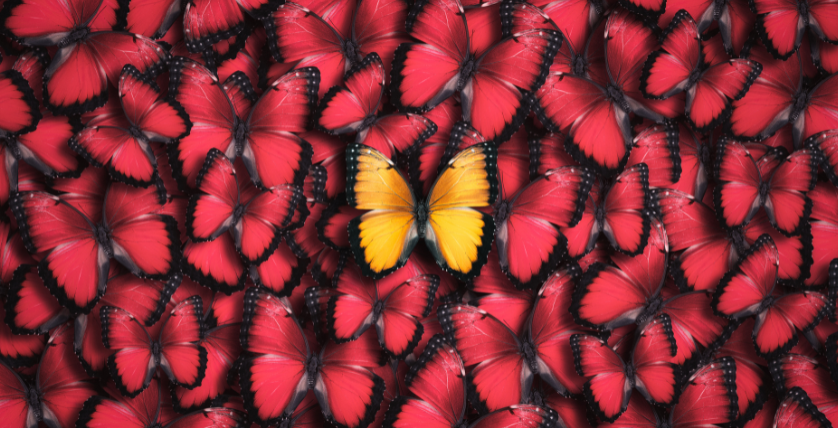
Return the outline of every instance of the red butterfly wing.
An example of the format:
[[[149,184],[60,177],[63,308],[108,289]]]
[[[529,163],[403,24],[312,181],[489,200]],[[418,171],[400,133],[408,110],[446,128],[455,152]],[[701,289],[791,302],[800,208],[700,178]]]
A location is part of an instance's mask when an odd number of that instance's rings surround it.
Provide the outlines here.
[[[757,354],[765,358],[770,359],[787,352],[796,344],[798,339],[797,330],[806,332],[815,327],[826,314],[829,304],[822,294],[814,292],[799,292],[785,295],[776,299],[772,305],[757,315],[753,333]]]
[[[577,371],[582,376],[588,379],[584,386],[585,395],[590,405],[594,409],[601,420],[613,422],[626,410],[632,390],[628,387],[630,381],[625,375],[626,367],[619,355],[604,341],[594,336],[579,334],[571,336],[570,342],[573,353]]]
[[[813,189],[816,183],[818,155],[806,149],[795,152],[781,162],[773,172],[770,181],[770,187],[765,204],[765,208],[772,225],[782,232],[787,235],[799,234],[808,222],[808,216],[811,209],[811,202],[806,194]]]
[[[787,0],[755,0],[750,8],[757,14],[757,29],[765,46],[775,58],[784,60],[790,57],[798,48],[801,44],[806,26],[800,13],[796,2]]]
[[[5,321],[8,326],[15,334],[46,334],[53,328],[65,322],[69,317],[69,312],[62,307],[56,298],[51,295],[38,275],[36,266],[26,265],[21,265],[10,279],[8,293],[5,306],[6,310]],[[37,342],[38,337],[32,337],[27,340],[24,336],[24,341]]]
[[[382,400],[385,386],[384,380],[372,372],[372,368],[380,366],[384,360],[382,350],[372,331],[368,331],[357,340],[339,345],[330,342],[325,345],[320,357],[322,365],[315,381],[315,391],[323,413],[327,420],[345,427],[359,427],[368,425],[374,419]]]
[[[713,361],[697,370],[685,383],[686,385],[680,394],[679,401],[672,409],[669,417],[673,427],[686,427],[729,423],[735,419],[737,412],[737,402],[735,378],[736,372],[736,365],[732,358],[726,357]]]
[[[673,360],[677,353],[676,342],[673,334],[671,321],[668,315],[663,314],[648,323],[640,333],[632,354],[632,362],[635,368],[636,388],[651,402],[662,405],[671,405],[677,398],[680,379],[680,370]]]
[[[100,313],[102,327],[102,338],[106,348],[115,351],[108,359],[108,367],[113,378],[123,395],[133,398],[147,388],[157,367],[152,350],[152,339],[146,330],[135,317],[125,310],[115,307],[103,306]]]
[[[0,74],[0,101],[4,106],[8,106],[8,113],[0,121],[0,130],[5,134],[11,134],[26,133],[35,130],[41,116],[38,106],[38,101],[27,82],[18,70],[6,70]]]
[[[517,34],[496,44],[478,60],[475,74],[462,88],[463,119],[472,123],[475,129],[490,141],[505,141],[514,133],[523,121],[527,113],[529,102],[522,91],[534,91],[541,87],[560,43],[560,35],[556,32],[545,30],[533,30]]]
[[[289,72],[273,82],[253,107],[248,118],[248,132],[242,157],[252,179],[257,186],[269,188],[283,184],[294,184],[301,185],[311,163],[312,149],[310,145],[295,134],[305,131],[309,116],[315,105],[317,88],[320,78],[319,70],[312,68],[303,68]]]
[[[78,43],[62,48],[55,56],[44,77],[44,101],[56,114],[69,114],[89,111],[104,104],[107,97],[108,81],[116,85],[124,64],[134,65],[141,73],[156,73],[167,59],[168,53],[153,41],[144,37],[128,33],[118,32],[102,32],[92,34]]]
[[[531,370],[520,350],[520,341],[511,330],[498,320],[484,311],[475,307],[464,305],[442,306],[439,311],[440,323],[461,356],[466,367],[473,367],[469,376],[470,385],[475,395],[473,403],[491,411],[525,400],[528,395],[533,375]]]
[[[519,290],[500,269],[496,247],[493,247],[488,256],[487,262],[481,269],[480,275],[476,276],[472,281],[470,289],[481,296],[470,301],[469,303],[491,314],[519,336],[523,335],[526,330],[528,320],[535,298],[533,289]]]
[[[751,85],[760,74],[762,69],[762,65],[754,61],[743,59],[731,59],[730,61],[714,65],[702,73],[699,80],[687,90],[686,107],[685,113],[693,126],[700,131],[705,132],[713,128],[721,122],[727,120],[731,113],[731,105],[734,100],[742,99],[747,93]]]
[[[550,74],[544,84],[535,94],[538,104],[535,108],[540,120],[555,132],[566,134],[565,148],[572,157],[583,164],[594,166],[609,172],[616,172],[625,161],[631,141],[631,133],[628,114],[622,106],[609,100],[606,90],[594,82],[584,78],[559,72]]]
[[[31,366],[36,363],[44,348],[46,340],[46,335],[19,335],[14,333],[12,329],[16,325],[11,323],[8,319],[13,316],[11,311],[7,314],[5,307],[0,307],[0,313],[6,322],[0,326],[0,363],[4,363],[14,367],[20,367]],[[11,306],[8,303],[2,306]],[[57,305],[57,301],[53,304]]]
[[[89,379],[73,351],[73,330],[68,323],[53,331],[38,367],[36,378],[37,387],[40,393],[41,412],[44,423],[49,426],[73,427],[85,401],[95,393],[94,385]]]
[[[622,254],[614,254],[611,259],[616,266],[609,266],[600,264],[592,266],[581,280],[574,295],[573,303],[570,309],[578,323],[608,330],[632,323],[643,315],[650,300],[657,297],[663,284],[666,268],[668,250],[667,237],[661,224],[656,221],[648,244],[643,252],[635,257]]]
[[[653,52],[646,61],[641,79],[641,90],[647,97],[664,99],[688,89],[691,74],[699,68],[702,57],[699,31],[695,21],[685,10],[681,10],[675,15],[665,33],[660,51]]]
[[[715,316],[710,305],[712,300],[710,296],[704,292],[690,292],[678,295],[666,301],[662,310],[670,319],[677,351],[673,362],[680,365],[693,358],[699,351],[698,346],[708,347],[722,335],[725,324],[723,320]]]
[[[777,248],[770,236],[762,235],[740,259],[736,266],[721,279],[714,295],[712,305],[715,312],[720,316],[731,318],[741,318],[756,314],[764,300],[770,296],[775,286],[779,261]]]
[[[420,275],[409,279],[391,291],[384,301],[384,307],[376,324],[379,339],[387,353],[401,360],[412,352],[423,335],[424,327],[420,320],[430,314],[436,292],[439,285],[439,278],[434,275]]]
[[[571,314],[566,310],[570,305],[573,292],[574,281],[580,273],[575,269],[556,271],[545,283],[539,292],[532,314],[528,333],[531,337],[537,352],[536,359],[539,369],[539,377],[561,393],[578,394],[582,392],[585,379],[576,373],[571,346],[571,338],[573,334],[588,332],[574,323]]]
[[[736,390],[738,398],[739,420],[744,421],[750,419],[764,402],[769,392],[769,385],[765,370],[767,362],[756,354],[753,340],[751,336],[754,329],[754,320],[747,319],[737,326],[736,323],[729,325],[726,333],[729,337],[724,344],[713,356],[718,357],[732,357],[736,363]]]
[[[679,146],[675,144],[679,130],[651,123],[646,127],[640,130],[634,140],[627,163],[629,167],[643,162],[649,169],[649,186],[654,187],[674,188],[679,181],[681,173],[681,155],[679,151]],[[694,188],[690,188],[686,190],[694,193]]]
[[[531,427],[536,428],[547,428],[553,426],[558,415],[551,409],[528,404],[517,404],[504,409],[499,410],[482,417],[469,426],[475,428],[489,428],[498,427],[521,428]]]
[[[167,142],[182,138],[189,134],[191,124],[179,103],[170,99],[163,99],[152,81],[139,72],[136,67],[128,64],[122,70],[119,82],[119,95],[126,116],[131,124],[139,128],[148,140],[156,142]]]
[[[565,167],[549,171],[520,191],[511,201],[508,216],[498,227],[496,243],[501,267],[516,284],[524,288],[532,288],[544,280],[563,254],[566,243],[558,228],[575,226],[581,218],[593,179],[587,170],[577,167]]]
[[[4,404],[0,409],[0,417],[11,426],[16,426],[24,427],[33,425],[30,420],[34,420],[37,425],[37,420],[35,414],[35,410],[30,408],[27,395],[27,386],[21,378],[20,375],[4,363],[0,362],[0,394],[3,398]]]
[[[366,125],[364,121],[369,116],[375,116],[378,112],[383,95],[386,78],[386,73],[381,59],[376,52],[366,56],[363,61],[347,73],[344,79],[344,86],[333,86],[320,102],[316,123],[325,130],[333,134],[340,134],[359,131]]]
[[[649,240],[650,228],[649,211],[651,204],[651,194],[649,190],[649,168],[644,164],[639,164],[632,167],[626,168],[616,179],[609,191],[604,202],[604,222],[600,226],[613,247],[628,255],[637,255],[643,251]]]
[[[596,24],[603,13],[603,9],[600,4],[587,0],[563,0],[559,1],[547,0],[536,0],[531,3],[545,12],[559,29],[574,52],[582,52]]]
[[[752,153],[750,149],[762,148],[762,146],[746,145],[733,141],[721,141],[718,146],[717,152],[718,166],[716,172],[717,185],[715,189],[715,206],[718,211],[718,216],[724,220],[726,228],[734,228],[748,223],[754,216],[761,205],[760,194],[760,186],[763,181],[767,181],[769,177],[762,177],[760,167],[766,162],[770,162],[777,157],[776,153],[770,151],[765,158],[761,158],[758,152]]]
[[[174,171],[183,184],[191,188],[195,187],[195,180],[203,165],[207,154],[214,147],[231,157],[235,155],[234,147],[235,139],[235,124],[243,117],[237,116],[237,109],[231,101],[222,86],[212,72],[200,64],[184,58],[178,57],[173,61],[170,72],[172,82],[171,85],[174,99],[182,105],[186,113],[194,124],[190,131],[189,135],[179,140],[172,159]],[[224,86],[235,86],[229,80]]]
[[[271,253],[265,261],[257,266],[250,266],[250,276],[256,285],[267,288],[278,295],[290,295],[291,291],[300,284],[302,277],[307,271],[309,260],[297,258],[290,248],[287,244],[278,244],[276,249]]]
[[[159,380],[153,379],[150,387],[134,398],[122,397],[116,390],[108,391],[114,393],[110,399],[98,395],[85,402],[76,425],[81,428],[103,428],[112,426],[141,427],[157,424],[160,418],[162,392]]]
[[[175,0],[165,1],[142,0],[129,3],[129,8],[127,13],[125,29],[129,32],[154,39],[160,39],[165,35],[175,20],[180,17],[181,9],[181,3]]]
[[[808,96],[808,103],[803,112],[799,115],[794,123],[794,137],[795,145],[799,146],[804,140],[818,133],[829,130],[838,128],[838,121],[831,114],[838,106],[836,103],[836,94],[838,94],[838,78],[834,75],[830,75],[811,90]]]
[[[242,329],[242,350],[251,353],[242,364],[240,377],[243,398],[251,415],[263,421],[273,421],[289,416],[304,397],[307,389],[306,362],[310,354],[309,346],[305,334],[297,322],[286,300],[274,296],[266,291],[253,288],[247,291],[245,297],[245,308]]]
[[[818,409],[809,398],[805,390],[799,387],[794,387],[788,391],[787,395],[780,405],[775,416],[774,427],[781,428],[793,427],[812,428],[825,428],[831,426],[831,422]]]
[[[642,396],[639,392],[633,394],[624,413],[613,422],[604,422],[598,425],[604,427],[625,427],[648,428],[657,427],[661,422],[653,407]]]
[[[359,44],[361,55],[376,52],[381,55],[385,71],[389,77],[393,55],[399,44],[411,41],[403,25],[407,18],[409,6],[404,0],[389,0],[379,2],[361,1],[357,4],[353,22],[352,39]]]
[[[431,338],[421,356],[412,366],[405,380],[410,392],[418,398],[402,396],[393,401],[385,419],[386,426],[413,425],[419,424],[431,428],[441,428],[453,426],[465,418],[466,400],[465,372],[462,361],[454,348],[446,342],[440,334]]]
[[[712,209],[687,194],[676,191],[665,190],[658,193],[658,200],[670,245],[670,249],[673,253],[680,252],[674,260],[676,284],[682,289],[711,290],[715,288],[719,281],[736,261],[738,257],[736,250],[723,230],[716,220],[716,216]]]
[[[160,354],[160,366],[163,370],[176,385],[191,388],[201,385],[207,369],[207,350],[200,344],[203,312],[200,296],[193,296],[181,302],[171,311],[161,332],[159,341],[161,349]]]
[[[233,164],[229,159],[216,149],[211,149],[207,156],[203,167],[196,180],[196,188],[201,192],[190,198],[187,214],[187,231],[190,238],[198,242],[215,239],[232,226],[234,211],[241,201],[237,175]]]
[[[373,321],[373,313],[374,307],[379,300],[378,291],[374,281],[362,275],[359,268],[354,263],[343,268],[336,285],[335,296],[329,300],[328,309],[329,331],[334,341],[341,343],[356,339],[369,328]]]
[[[827,183],[818,183],[808,196],[813,200],[811,219],[812,253],[813,262],[811,269],[811,276],[805,281],[804,286],[826,285],[830,261],[838,257],[838,250],[834,244],[835,240],[838,235],[838,214],[834,208],[835,204],[838,203],[838,188]]]

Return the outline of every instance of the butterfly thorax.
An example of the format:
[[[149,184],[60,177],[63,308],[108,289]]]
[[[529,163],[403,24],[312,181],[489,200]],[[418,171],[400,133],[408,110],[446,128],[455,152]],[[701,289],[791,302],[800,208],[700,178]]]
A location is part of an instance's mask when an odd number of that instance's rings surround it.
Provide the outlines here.
[[[673,426],[671,422],[668,418],[663,418],[663,420],[660,420],[657,425],[657,428],[672,428]]]
[[[762,181],[759,186],[759,195],[761,203],[763,203],[766,201],[768,193],[770,189],[770,185],[768,181]]]
[[[646,303],[646,307],[636,320],[637,325],[642,325],[651,319],[656,316],[663,306],[663,299],[659,294],[654,297],[648,299]]]
[[[475,73],[477,69],[477,60],[470,55],[468,55],[466,59],[462,62],[460,69],[460,73],[457,86],[457,91],[461,91],[469,80]]]
[[[507,220],[507,218],[511,215],[512,211],[512,201],[507,201],[502,200],[498,202],[495,208],[494,216],[494,220],[496,224],[500,224]]]
[[[521,353],[524,357],[530,368],[533,373],[538,373],[538,366],[536,358],[536,349],[534,345],[529,338],[523,340],[520,349]]]
[[[738,254],[742,254],[747,250],[749,246],[744,236],[740,230],[734,230],[728,233],[733,245],[736,254],[732,254],[732,261],[735,263],[738,259]]]
[[[129,134],[136,140],[141,141],[145,141],[146,138],[145,135],[141,129],[134,125],[128,129]]]
[[[341,43],[341,47],[345,57],[349,60],[348,62],[352,65],[362,60],[363,56],[360,50],[360,46],[355,42],[351,40],[343,40]]]
[[[296,419],[288,418],[286,418],[282,420],[283,421],[279,424],[279,428],[292,428]]]
[[[160,356],[162,351],[162,346],[159,341],[153,341],[151,344],[151,351],[152,353],[155,357],[156,358]]]
[[[162,424],[158,422],[154,422],[154,423],[147,427],[150,428],[162,428],[163,426]]]
[[[37,387],[26,387],[26,399],[29,406],[39,421],[42,420],[43,417],[41,409],[41,394]]]
[[[375,114],[371,114],[364,118],[364,119],[359,129],[359,130],[363,130],[368,128],[374,124],[377,119],[376,115]]]
[[[697,68],[693,70],[690,74],[688,79],[688,83],[687,87],[693,87],[698,81],[701,77],[703,73],[704,69],[703,67],[697,67]]]
[[[113,249],[111,244],[112,236],[111,232],[107,226],[103,224],[93,225],[93,234],[96,241],[106,253],[108,257],[113,257]]]
[[[769,295],[763,299],[756,313],[760,313],[766,310],[774,304],[776,300],[774,296]]]
[[[698,157],[702,165],[709,165],[710,159],[710,151],[708,145],[704,144],[698,143]]]
[[[322,362],[319,355],[312,355],[307,359],[305,367],[309,389],[314,389],[317,374],[321,370]]]
[[[90,32],[89,28],[85,26],[85,27],[75,29],[68,35],[58,43],[58,47],[61,48],[74,44],[79,41],[87,37]]]
[[[245,206],[241,203],[237,204],[233,211],[232,216],[232,222],[233,224],[237,224],[244,214],[245,210]]]
[[[611,102],[619,105],[626,110],[630,109],[625,100],[623,92],[619,86],[611,83],[606,86],[606,98]]]
[[[808,91],[804,88],[794,95],[793,99],[794,99],[789,117],[790,121],[794,122],[809,103],[810,99],[810,95]]]
[[[798,0],[798,8],[799,14],[804,23],[804,25],[808,26],[809,22],[808,0]]]
[[[604,225],[605,221],[605,208],[601,203],[600,205],[596,205],[594,209],[594,216],[597,223],[601,227]]]
[[[379,319],[381,314],[382,313],[385,306],[385,302],[381,300],[377,300],[373,307],[373,320],[375,321]]]
[[[635,368],[633,364],[628,362],[625,366],[625,372],[626,379],[629,383],[629,384],[632,389],[635,385]]]
[[[241,157],[243,153],[244,145],[248,132],[248,128],[246,123],[238,118],[235,119],[233,130],[234,128],[235,148],[237,157]]]
[[[578,76],[584,76],[588,66],[587,61],[583,55],[574,53],[571,57],[571,68],[574,74]]]
[[[414,211],[414,215],[416,219],[417,229],[417,233],[420,238],[424,237],[427,223],[429,218],[429,212],[427,206],[423,203],[418,203]]]

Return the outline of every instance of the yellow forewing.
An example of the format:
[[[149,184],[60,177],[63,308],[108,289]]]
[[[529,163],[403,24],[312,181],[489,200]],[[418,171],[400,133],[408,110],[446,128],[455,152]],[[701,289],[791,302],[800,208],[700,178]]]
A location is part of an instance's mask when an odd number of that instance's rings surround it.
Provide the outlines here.
[[[354,207],[361,210],[395,210],[407,212],[412,212],[415,206],[415,200],[409,185],[392,161],[376,150],[362,145],[353,145],[346,149],[358,152],[349,154],[357,159],[353,164],[358,166],[356,171],[349,171],[353,176],[348,178],[352,187],[351,192],[354,196]]]
[[[466,207],[488,207],[492,202],[492,179],[486,165],[496,161],[496,155],[492,146],[478,145],[466,149],[455,156],[439,176],[431,189],[428,199],[429,211],[432,212],[444,209]]]

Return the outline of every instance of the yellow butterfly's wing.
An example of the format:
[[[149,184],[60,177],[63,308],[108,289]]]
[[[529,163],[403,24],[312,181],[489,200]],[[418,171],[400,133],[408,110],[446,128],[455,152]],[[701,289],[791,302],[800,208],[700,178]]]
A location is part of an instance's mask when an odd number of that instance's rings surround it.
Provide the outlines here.
[[[465,149],[450,160],[433,185],[427,199],[428,221],[425,230],[425,240],[440,265],[460,279],[467,280],[475,276],[486,261],[494,234],[494,224],[491,216],[474,209],[492,206],[497,195],[497,150],[493,145],[482,143]]]
[[[404,265],[419,237],[415,215],[416,202],[409,184],[391,160],[376,150],[364,145],[352,143],[347,148],[347,203],[359,210],[370,210],[351,221],[348,227],[350,243],[356,262],[362,269],[363,273],[374,278],[380,278]]]

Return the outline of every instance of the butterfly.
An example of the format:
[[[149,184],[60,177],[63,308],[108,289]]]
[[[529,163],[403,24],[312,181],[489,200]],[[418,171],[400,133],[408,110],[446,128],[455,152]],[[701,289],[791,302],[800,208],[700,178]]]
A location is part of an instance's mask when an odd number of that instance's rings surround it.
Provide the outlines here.
[[[566,309],[570,305],[574,282],[579,274],[577,267],[555,272],[539,290],[531,311],[521,332],[516,333],[500,320],[487,312],[474,306],[459,304],[441,306],[438,312],[439,321],[451,344],[457,349],[470,373],[468,379],[472,396],[472,403],[479,411],[494,411],[513,404],[528,401],[535,373],[552,388],[561,393],[568,391],[581,392],[584,381],[574,370],[570,339],[573,334],[591,332],[575,324]],[[487,354],[486,349],[494,350]]]
[[[329,300],[327,313],[328,327],[332,340],[341,343],[359,338],[370,326],[374,325],[382,347],[388,354],[398,359],[402,359],[412,352],[424,332],[421,320],[430,314],[440,279],[435,275],[419,275],[413,276],[394,273],[381,280],[376,281],[363,276],[360,269],[353,263],[348,263],[343,269],[338,277],[336,289]],[[306,294],[317,293],[317,290],[309,290]]]
[[[170,96],[180,103],[193,123],[190,133],[173,145],[172,166],[182,188],[192,188],[210,149],[216,148],[232,160],[241,157],[254,183],[259,187],[268,188],[283,184],[301,185],[310,165],[312,153],[311,146],[296,134],[305,131],[309,115],[315,108],[317,90],[319,83],[319,70],[312,68],[304,68],[292,71],[273,81],[258,100],[244,73],[234,73],[223,83],[207,68],[192,60],[178,57],[173,60],[170,72],[171,80]]]
[[[363,0],[356,2],[349,2],[333,4],[329,2],[300,1],[296,3],[288,2],[280,6],[265,22],[272,55],[277,62],[297,63],[296,67],[316,67],[321,71],[322,83],[317,97],[321,98],[334,86],[344,84],[344,74],[359,65],[368,54],[376,53],[380,56],[385,72],[389,73],[394,53],[399,44],[410,40],[404,26],[408,16],[409,4],[403,0],[392,0],[380,1]]]
[[[70,179],[53,187],[61,193],[57,196],[46,192],[30,192],[14,195],[11,204],[29,252],[45,254],[39,265],[39,273],[47,286],[60,302],[74,313],[89,313],[106,289],[110,260],[114,259],[138,276],[152,279],[167,280],[180,262],[180,241],[175,219],[159,213],[163,208],[154,188],[135,188],[119,182],[110,183],[94,168],[89,168],[77,179]]]
[[[662,419],[650,404],[638,394],[630,400],[626,411],[613,422],[600,425],[607,427],[633,426],[650,428],[655,427],[668,427],[679,428],[683,427],[721,425],[734,421],[737,415],[736,386],[735,382],[736,364],[731,358],[720,358],[698,368],[683,382],[678,401],[671,409],[666,420]]]
[[[383,353],[372,331],[368,331],[356,340],[342,344],[331,342],[320,348],[310,331],[303,330],[293,313],[287,299],[277,297],[262,289],[252,288],[246,291],[241,340],[244,351],[248,352],[240,370],[242,395],[250,416],[265,423],[276,423],[290,419],[310,389],[314,391],[323,414],[328,420],[346,427],[365,427],[372,421],[381,403],[385,385],[382,378],[370,370],[384,364]]]
[[[718,26],[718,31],[724,50],[730,55],[741,55],[747,50],[756,19],[750,8],[749,3],[744,0],[728,0],[720,3],[704,0],[667,0],[666,5],[666,10],[658,16],[657,23],[660,28],[666,29],[674,19],[680,10],[684,10],[697,21],[698,34],[706,34],[713,29],[714,20]]]
[[[826,1],[798,1],[774,2],[763,0],[754,0],[751,7],[757,17],[756,28],[765,46],[774,57],[778,59],[786,60],[799,49],[808,28],[815,38],[832,43],[838,43],[838,32],[832,26],[827,23],[832,21],[838,12],[838,7],[830,2]]]
[[[73,328],[67,323],[53,330],[42,354],[36,369],[34,380],[25,380],[16,372],[3,362],[0,362],[0,396],[4,397],[2,416],[5,424],[14,427],[31,427],[43,422],[46,426],[67,428],[74,426],[80,410],[87,399],[95,394],[95,385],[86,375],[73,352]]]
[[[812,203],[807,194],[816,183],[818,156],[806,149],[796,151],[786,157],[782,149],[772,149],[755,143],[744,145],[734,141],[720,141],[717,147],[716,185],[714,191],[715,206],[720,219],[727,228],[734,228],[748,223],[760,208],[764,208],[772,225],[785,235],[799,234],[807,222]]]
[[[601,264],[597,263],[591,266],[578,283],[570,310],[577,322],[588,327],[609,330],[636,322],[641,325],[649,321],[661,307],[662,301],[660,291],[664,284],[669,248],[667,236],[662,224],[655,220],[652,225],[648,243],[641,254],[634,256],[614,253],[611,257],[612,265]]]
[[[12,36],[26,44],[37,46],[55,46],[59,48],[44,76],[44,102],[55,114],[74,114],[88,112],[104,104],[107,99],[108,83],[116,85],[124,65],[131,64],[141,72],[153,76],[161,72],[168,58],[168,53],[160,46],[146,37],[125,32],[112,31],[117,25],[117,4],[113,2],[80,0],[56,3],[45,0],[25,0],[4,9],[1,19]]]
[[[787,124],[791,125],[794,148],[800,148],[808,138],[824,131],[838,128],[838,121],[829,113],[836,109],[836,94],[838,94],[838,78],[834,75],[830,75],[813,85],[809,84],[803,64],[803,54],[796,53],[786,61],[772,59],[763,49],[753,49],[751,57],[763,62],[763,71],[753,83],[748,93],[738,101],[734,101],[730,124],[731,132],[736,136],[747,139],[763,139],[775,133]]]
[[[119,81],[118,101],[114,98],[110,102],[114,104],[111,108],[103,107],[100,114],[90,118],[85,128],[70,141],[70,146],[96,167],[106,167],[113,179],[137,186],[146,187],[155,182],[158,176],[156,157],[152,150],[150,142],[162,142],[167,143],[187,136],[192,125],[183,109],[177,101],[162,98],[155,83],[143,75],[133,66],[129,64],[122,69]],[[116,106],[118,102],[122,109]]]
[[[829,305],[824,296],[819,293],[806,291],[777,295],[775,288],[779,263],[779,258],[776,245],[768,235],[763,235],[757,241],[740,259],[736,266],[722,278],[714,293],[712,305],[717,315],[736,320],[755,315],[756,321],[753,332],[754,343],[758,355],[768,359],[787,353],[797,342],[797,330],[806,332],[815,326],[825,315]]]
[[[150,386],[136,397],[125,397],[109,383],[104,387],[107,396],[95,395],[85,403],[80,413],[76,426],[80,428],[102,428],[116,426],[159,426],[165,428],[186,428],[199,426],[223,428],[235,428],[244,423],[244,415],[236,409],[218,406],[213,406],[181,416],[175,413],[168,402],[168,396],[160,381],[153,379]]]
[[[812,242],[812,258],[811,275],[804,283],[807,287],[824,285],[828,284],[828,271],[830,262],[838,256],[838,252],[834,244],[838,227],[838,216],[834,207],[838,200],[838,188],[825,182],[818,182],[815,187],[808,195],[813,202],[810,219]]]
[[[391,160],[373,148],[354,143],[347,146],[347,203],[353,207],[367,212],[349,223],[349,239],[355,259],[364,274],[379,279],[403,265],[419,239],[423,238],[441,267],[460,279],[466,280],[476,275],[485,262],[494,233],[494,223],[491,216],[473,209],[492,205],[497,195],[497,149],[489,144],[477,144],[462,151],[449,161],[434,183],[425,201],[417,201],[406,179]]]
[[[256,19],[266,18],[282,3],[276,0],[255,0],[244,2],[233,0],[194,0],[184,4],[183,17],[183,31],[187,49],[193,53],[197,53],[212,49],[219,53],[214,44],[233,37],[239,37],[248,25],[246,18],[250,16]],[[180,9],[180,6],[172,2],[171,7]]]
[[[640,89],[646,97],[665,99],[682,92],[686,93],[685,113],[691,125],[700,132],[707,132],[726,120],[730,114],[732,101],[741,99],[761,72],[762,66],[754,61],[742,59],[734,59],[716,64],[707,64],[701,46],[701,40],[698,26],[688,12],[680,10],[672,20],[663,37],[661,49],[650,54],[644,66]]]
[[[645,22],[624,9],[609,15],[605,25],[602,51],[605,55],[603,72],[592,73],[597,67],[591,67],[589,58],[588,76],[556,70],[550,72],[543,86],[534,92],[535,101],[534,110],[540,120],[550,132],[560,132],[565,135],[564,147],[576,161],[608,175],[614,175],[621,170],[626,161],[632,142],[632,134],[628,114],[633,113],[657,122],[662,122],[666,118],[673,118],[683,113],[683,97],[674,97],[665,101],[645,99],[640,90],[640,80],[646,58],[657,46],[657,38]]]
[[[676,354],[676,347],[669,317],[664,314],[648,322],[638,334],[631,355],[630,361],[626,362],[603,340],[594,336],[582,334],[574,334],[570,340],[577,372],[587,379],[584,388],[585,396],[601,420],[613,422],[625,411],[635,387],[648,401],[660,405],[670,405],[678,399],[680,370],[671,360]]]
[[[391,87],[392,101],[401,111],[427,111],[458,92],[462,105],[462,118],[489,140],[499,143],[507,140],[521,125],[527,114],[530,103],[525,91],[534,91],[542,85],[552,61],[561,44],[561,34],[556,31],[542,29],[525,31],[503,39],[490,47],[480,45],[481,38],[468,36],[474,29],[469,26],[463,6],[458,0],[432,0],[414,4],[406,24],[408,33],[420,42],[401,44],[396,52],[393,66]]]
[[[373,52],[366,57],[345,75],[343,86],[332,87],[321,101],[314,121],[327,132],[334,134],[356,133],[355,143],[367,145],[392,158],[397,151],[402,152],[410,150],[421,143],[436,132],[436,125],[421,115],[407,113],[403,114],[396,113],[382,116],[378,115],[384,97],[386,76],[384,65],[377,53]]]
[[[467,418],[467,390],[464,363],[452,345],[446,342],[442,335],[436,335],[430,339],[425,350],[416,362],[411,367],[405,378],[405,383],[412,396],[402,394],[392,402],[385,417],[385,426],[414,426],[418,425],[443,426],[464,426]],[[553,427],[558,415],[551,409],[527,404],[516,404],[484,416],[468,426],[472,428],[507,427],[535,427],[542,428]]]

